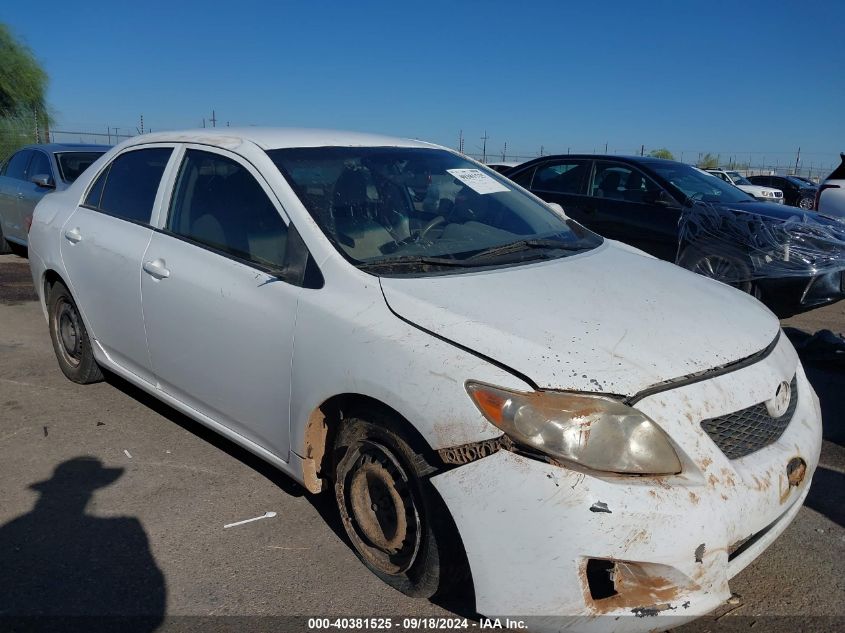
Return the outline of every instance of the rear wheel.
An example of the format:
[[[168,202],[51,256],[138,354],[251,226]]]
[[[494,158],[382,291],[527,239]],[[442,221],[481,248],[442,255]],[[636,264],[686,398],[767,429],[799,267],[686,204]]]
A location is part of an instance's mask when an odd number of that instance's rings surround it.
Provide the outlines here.
[[[424,475],[432,470],[423,456],[412,449],[409,442],[392,430],[390,420],[382,415],[367,415],[369,420],[356,417],[346,419],[338,433],[335,445],[335,495],[342,522],[356,554],[371,571],[389,585],[409,596],[427,597],[446,592],[456,581],[467,577],[465,559],[456,530],[447,509]]]
[[[0,254],[7,254],[12,252],[10,243],[6,240],[3,234],[2,229],[2,222],[0,222]]]
[[[90,340],[80,314],[73,298],[64,284],[56,281],[49,291],[48,300],[49,329],[54,349],[60,368],[67,378],[74,382],[85,384],[101,381],[103,377],[94,357]]]

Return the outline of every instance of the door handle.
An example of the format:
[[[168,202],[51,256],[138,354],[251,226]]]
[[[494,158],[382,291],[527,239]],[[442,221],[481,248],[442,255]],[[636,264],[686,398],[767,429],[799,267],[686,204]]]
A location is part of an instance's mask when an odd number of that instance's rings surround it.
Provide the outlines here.
[[[144,271],[156,279],[164,279],[169,277],[170,271],[164,266],[166,265],[164,260],[160,258],[159,259],[144,262],[142,266]]]
[[[64,235],[67,240],[72,243],[77,243],[81,241],[82,237],[81,233],[78,228],[74,228],[65,231]]]

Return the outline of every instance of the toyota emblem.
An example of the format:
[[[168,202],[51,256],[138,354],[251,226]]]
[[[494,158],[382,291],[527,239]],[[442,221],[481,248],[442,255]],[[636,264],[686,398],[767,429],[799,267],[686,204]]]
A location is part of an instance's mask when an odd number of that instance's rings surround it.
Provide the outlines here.
[[[765,402],[769,414],[774,418],[780,418],[786,413],[791,401],[791,387],[789,382],[783,381],[778,386],[773,397]]]

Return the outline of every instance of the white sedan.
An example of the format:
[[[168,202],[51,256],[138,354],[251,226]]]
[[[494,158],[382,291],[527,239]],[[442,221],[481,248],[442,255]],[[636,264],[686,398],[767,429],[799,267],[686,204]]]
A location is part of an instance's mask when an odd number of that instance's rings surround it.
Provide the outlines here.
[[[531,629],[652,630],[706,614],[730,596],[729,580],[768,547],[794,518],[807,494],[821,446],[820,407],[794,350],[771,313],[746,294],[592,233],[506,179],[450,150],[418,141],[339,132],[252,129],[163,133],[138,137],[111,149],[67,190],[45,198],[37,208],[29,237],[32,272],[60,367],[70,380],[87,384],[112,371],[278,467],[313,493],[331,490],[355,553],[374,574],[408,595],[428,597],[471,579],[478,611],[489,616],[530,616]]]

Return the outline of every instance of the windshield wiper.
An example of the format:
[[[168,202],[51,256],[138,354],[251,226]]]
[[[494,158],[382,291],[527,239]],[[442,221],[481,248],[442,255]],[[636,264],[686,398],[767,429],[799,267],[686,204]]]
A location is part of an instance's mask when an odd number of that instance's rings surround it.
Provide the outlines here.
[[[364,269],[385,268],[420,265],[432,266],[455,267],[461,267],[472,266],[472,264],[468,264],[461,260],[428,256],[414,256],[410,255],[383,259],[370,262],[365,262],[358,265],[359,268]]]
[[[465,259],[464,261],[474,261],[525,250],[538,249],[557,249],[575,252],[584,250],[588,250],[592,246],[568,244],[559,240],[547,239],[526,239],[510,243],[485,249]]]

